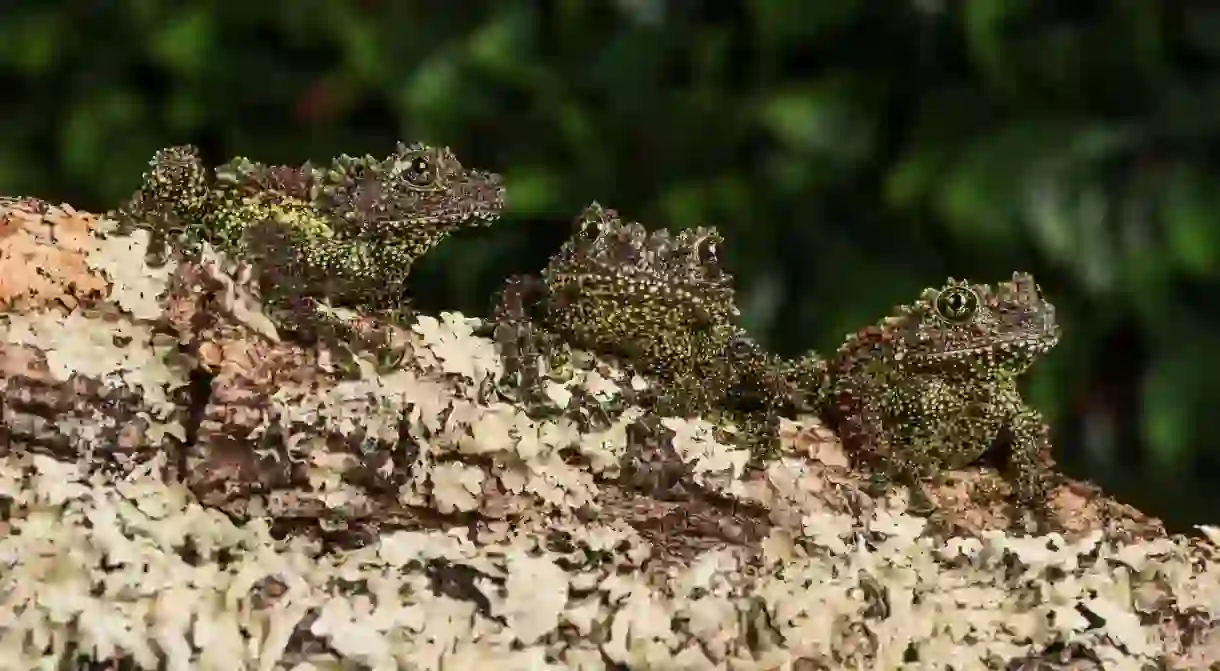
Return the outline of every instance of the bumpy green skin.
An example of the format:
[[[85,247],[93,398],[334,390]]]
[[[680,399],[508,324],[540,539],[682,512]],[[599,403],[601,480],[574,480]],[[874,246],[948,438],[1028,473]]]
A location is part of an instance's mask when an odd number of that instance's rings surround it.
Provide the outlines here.
[[[385,158],[339,156],[325,168],[263,165],[238,157],[212,171],[206,170],[194,146],[164,148],[155,155],[139,192],[115,215],[122,221],[149,228],[184,250],[197,250],[203,242],[257,268],[264,297],[277,306],[309,307],[321,302],[360,310],[393,312],[401,308],[405,283],[414,261],[460,227],[489,225],[500,216],[506,200],[500,175],[464,168],[447,148],[399,144],[394,153]]]
[[[1044,505],[1052,472],[1048,430],[1037,412],[1025,404],[1017,390],[1017,377],[1058,342],[1059,332],[1053,305],[1044,299],[1033,277],[1016,272],[1011,280],[991,286],[949,280],[941,289],[927,289],[913,305],[899,307],[891,317],[850,337],[829,361],[826,411],[846,446],[881,463],[887,471],[914,484],[945,469],[959,469],[977,461],[986,451],[1002,442],[1008,448],[1007,471],[1018,503],[1038,511]]]
[[[815,357],[788,363],[765,351],[734,322],[738,316],[731,276],[722,268],[717,254],[722,238],[714,228],[697,227],[672,235],[666,229],[650,232],[638,223],[623,221],[615,211],[593,203],[575,220],[575,234],[547,264],[538,293],[543,328],[577,347],[619,358],[641,373],[655,377],[665,391],[658,406],[667,414],[703,414],[725,410],[747,425],[765,425],[769,414],[784,406],[803,380],[817,378],[822,362]],[[521,283],[503,293],[500,316],[521,311]]]
[[[699,408],[708,407],[717,388],[728,383],[722,377],[728,372],[715,365],[715,355],[724,351],[735,330],[731,321],[737,314],[730,277],[721,272],[715,255],[722,238],[712,229],[690,229],[673,236],[663,230],[651,234],[638,223],[622,221],[615,211],[593,204],[577,219],[575,235],[566,242],[544,270],[546,325],[571,343],[590,350],[617,355],[631,362],[641,372],[662,377],[671,390],[680,386],[684,402]],[[704,385],[688,384],[701,372],[709,377]]]
[[[654,376],[667,392],[661,411],[677,414],[728,411],[754,438],[766,434],[775,417],[796,410],[817,410],[829,420],[849,449],[881,466],[883,472],[915,484],[942,471],[967,467],[1000,442],[1008,448],[1007,470],[1018,502],[1035,510],[1044,504],[1052,472],[1047,428],[1036,411],[1026,405],[1017,390],[1017,377],[1059,340],[1055,311],[1029,274],[1015,273],[1011,280],[991,286],[949,280],[941,289],[926,289],[914,305],[898,307],[892,316],[851,336],[828,362],[814,353],[789,361],[766,352],[738,327],[732,280],[720,265],[716,250],[722,239],[713,228],[693,228],[672,236],[666,231],[651,232],[594,203],[576,221],[576,233],[550,261],[539,289],[516,281],[503,294],[501,315],[523,315],[530,291],[541,293],[541,322],[546,330],[576,346],[621,358],[638,370]]]
[[[898,308],[893,316],[850,337],[827,363],[814,353],[790,362],[765,351],[738,326],[732,279],[716,256],[722,237],[712,228],[651,232],[594,202],[576,220],[576,233],[549,262],[540,283],[512,282],[502,294],[496,337],[524,356],[543,339],[556,337],[582,348],[618,357],[640,372],[654,376],[665,391],[658,405],[665,414],[728,414],[744,424],[748,434],[762,434],[778,414],[797,409],[821,409],[850,449],[880,462],[885,470],[915,483],[944,469],[964,468],[1000,441],[1009,447],[1008,467],[1018,501],[1035,506],[1044,501],[1051,472],[1047,426],[1017,393],[1016,378],[1059,340],[1054,309],[1028,274],[1015,273],[1011,281],[988,287],[950,280],[940,289],[927,289],[915,304]],[[412,263],[455,229],[493,222],[504,209],[504,190],[499,175],[464,169],[447,149],[402,145],[387,159],[339,157],[328,168],[265,166],[240,157],[209,173],[191,146],[158,151],[140,191],[116,216],[196,251],[204,241],[258,268],[265,299],[291,308],[321,302],[366,311],[397,311]],[[532,328],[537,313],[541,334]]]

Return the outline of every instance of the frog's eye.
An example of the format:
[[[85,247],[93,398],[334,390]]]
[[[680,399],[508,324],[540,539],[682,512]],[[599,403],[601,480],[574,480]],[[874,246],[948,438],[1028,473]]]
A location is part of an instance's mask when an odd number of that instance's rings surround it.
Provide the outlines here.
[[[749,355],[753,350],[749,341],[742,338],[738,337],[731,340],[728,344],[728,352],[735,357],[743,357]]]
[[[939,316],[946,321],[952,323],[963,323],[968,321],[973,317],[979,306],[979,299],[976,293],[967,287],[957,286],[952,286],[947,288],[938,295],[935,301],[935,308]]]
[[[425,154],[417,154],[407,157],[401,167],[403,178],[412,186],[420,188],[431,188],[439,182],[439,166]]]
[[[757,342],[748,336],[744,335],[736,335],[727,343],[726,350],[727,354],[731,360],[741,363],[752,361],[760,352]]]

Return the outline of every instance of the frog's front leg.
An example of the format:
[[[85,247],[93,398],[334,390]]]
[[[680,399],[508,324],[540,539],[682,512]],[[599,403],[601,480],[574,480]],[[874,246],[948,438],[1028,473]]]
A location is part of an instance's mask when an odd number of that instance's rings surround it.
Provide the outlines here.
[[[953,380],[937,376],[916,377],[887,391],[888,407],[893,408],[896,416],[892,420],[899,428],[902,438],[899,449],[910,470],[917,473],[925,480],[942,481],[946,472],[967,468],[977,463],[996,441],[1002,421],[985,397],[972,393]]]
[[[552,357],[561,343],[556,336],[539,325],[544,320],[540,318],[546,287],[540,278],[526,275],[510,276],[494,298],[491,316],[487,323],[490,328],[482,334],[492,338],[500,348],[504,362],[504,376],[517,380],[524,394],[523,400],[541,404],[546,398],[543,388],[543,371],[541,361],[542,356]]]
[[[911,508],[919,510],[927,507],[927,499],[922,489],[922,482],[926,474],[925,443],[913,435],[909,411],[905,410],[904,399],[917,397],[907,395],[913,390],[900,390],[890,377],[859,375],[835,381],[827,401],[828,413],[845,447],[857,461],[867,464],[872,475],[869,491],[875,496],[882,496],[894,481],[907,486],[911,492]]]
[[[1010,517],[1013,529],[1025,531],[1025,512],[1032,512],[1038,529],[1050,529],[1048,497],[1053,481],[1050,454],[1049,429],[1038,413],[1023,402],[1013,379],[1002,377],[986,385],[987,394],[964,395],[955,410],[946,414],[941,426],[941,440],[949,447],[943,452],[947,469],[963,468],[977,462],[991,450],[1003,450],[1002,475],[1008,484],[1014,509]]]
[[[376,256],[366,243],[319,235],[309,235],[307,229],[271,219],[251,225],[242,242],[258,272],[260,292],[272,319],[296,341],[308,345],[322,341],[339,346],[338,351],[357,349],[375,352],[381,367],[397,365],[393,360],[402,353],[394,351],[393,334],[387,325],[404,325],[410,312],[397,281],[378,283]]]
[[[1053,517],[1049,499],[1056,477],[1050,452],[1049,428],[1037,411],[1025,405],[1017,396],[1005,404],[1008,411],[1007,421],[1001,434],[1008,446],[1007,468],[1016,507],[1013,524],[1022,525],[1025,510],[1033,513],[1036,525],[1040,529],[1054,530]]]
[[[264,298],[265,311],[283,335],[300,345],[310,347],[323,344],[337,357],[336,362],[345,377],[355,379],[362,375],[358,359],[362,353],[372,353],[375,369],[384,374],[399,367],[407,351],[404,340],[391,326],[394,322],[389,318],[381,317],[376,313],[365,313],[334,307],[314,297],[305,295],[278,295]]]
[[[950,444],[951,433],[943,423],[922,424],[911,423],[903,426],[903,430],[895,434],[890,448],[894,454],[889,458],[888,471],[907,485],[910,491],[910,507],[912,511],[927,516],[935,521],[939,520],[939,510],[925,488],[926,484],[936,485],[941,482],[945,469],[950,465],[945,461],[946,446]]]
[[[641,372],[656,376],[654,384],[659,388],[653,407],[656,412],[664,416],[691,418],[707,414],[715,407],[715,399],[699,368],[695,366],[675,363],[671,369],[659,374],[655,371],[646,369]]]

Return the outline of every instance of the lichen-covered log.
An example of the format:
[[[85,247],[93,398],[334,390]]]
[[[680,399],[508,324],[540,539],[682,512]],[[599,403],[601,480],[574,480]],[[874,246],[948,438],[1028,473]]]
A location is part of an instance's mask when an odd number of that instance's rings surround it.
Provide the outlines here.
[[[32,199],[0,199],[0,454],[16,450],[40,452],[71,461],[83,456],[92,462],[125,469],[149,456],[163,456],[166,466],[173,466],[186,435],[183,396],[189,381],[187,365],[177,357],[177,341],[160,328],[163,316],[156,297],[164,291],[171,268],[149,269],[142,261],[147,235],[111,236],[113,222],[63,206],[54,206]]]
[[[800,417],[782,426],[780,455],[757,467],[727,438],[733,427],[704,420],[654,416],[631,401],[651,383],[577,350],[539,364],[541,396],[525,405],[495,343],[475,335],[474,321],[455,314],[418,318],[405,330],[354,316],[378,354],[293,345],[262,316],[256,287],[219,257],[155,267],[143,263],[144,237],[115,235],[104,219],[31,201],[5,203],[0,255],[3,384],[0,462],[0,659],[13,668],[66,667],[119,659],[139,668],[608,669],[1203,668],[1220,663],[1220,532],[1168,537],[1156,522],[1082,484],[1061,485],[1049,498],[1065,535],[1010,536],[1004,506],[990,493],[1007,485],[990,469],[962,470],[931,489],[941,526],[907,513],[902,488],[878,498],[850,468],[835,437],[814,418]]]

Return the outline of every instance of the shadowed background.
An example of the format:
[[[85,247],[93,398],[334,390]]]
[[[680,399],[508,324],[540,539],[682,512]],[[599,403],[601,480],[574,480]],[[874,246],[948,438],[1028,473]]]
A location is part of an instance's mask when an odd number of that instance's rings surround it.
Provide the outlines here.
[[[1220,520],[1220,412],[1220,172],[1220,8],[1127,0],[1035,4],[1017,0],[760,0],[754,3],[523,1],[444,2],[297,0],[293,2],[70,1],[6,3],[0,14],[0,193],[61,200],[96,211],[115,207],[137,187],[147,160],[159,146],[195,142],[212,163],[240,154],[269,163],[320,162],[338,153],[388,155],[397,139],[449,145],[466,164],[505,173],[512,213],[496,227],[458,236],[421,262],[410,291],[419,306],[486,315],[489,297],[508,273],[537,272],[569,233],[571,218],[594,199],[652,227],[718,226],[728,239],[724,253],[737,281],[746,326],[770,347],[786,354],[832,349],[850,332],[951,276],[989,282],[1031,270],[1059,309],[1065,338],[1027,377],[1028,397],[1055,426],[1057,457],[1071,476],[1093,480],[1124,500],[1165,518],[1175,529]]]

